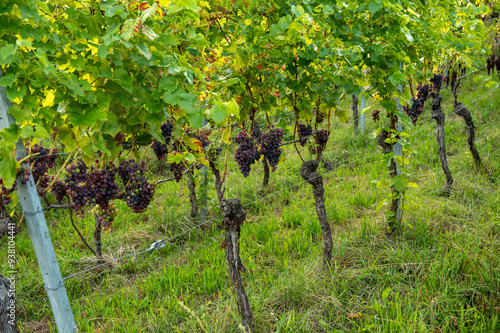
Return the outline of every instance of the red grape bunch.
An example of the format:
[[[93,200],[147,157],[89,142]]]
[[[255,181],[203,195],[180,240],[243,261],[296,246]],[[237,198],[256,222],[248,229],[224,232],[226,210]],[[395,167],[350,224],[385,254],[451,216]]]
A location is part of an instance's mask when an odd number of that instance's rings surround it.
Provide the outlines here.
[[[318,112],[316,119],[317,119],[317,123],[321,123],[323,122],[325,117],[326,117],[326,114],[323,112]]]
[[[7,205],[11,203],[12,202],[12,198],[10,197],[11,193],[18,189],[16,183],[14,183],[13,187],[9,189],[4,186],[4,184],[3,179],[0,179],[0,184],[1,188],[0,193],[0,197],[3,205]]]
[[[235,142],[239,144],[239,146],[234,155],[235,159],[238,164],[240,170],[245,177],[249,175],[251,168],[250,166],[260,159],[261,153],[258,149],[258,147],[254,145],[254,139],[248,135],[247,131],[243,130],[234,138]]]
[[[179,182],[182,178],[184,169],[184,164],[182,163],[172,163],[170,164],[169,165],[170,171],[174,174],[174,178],[176,182]]]
[[[83,209],[85,205],[89,205],[93,201],[93,197],[94,193],[88,185],[87,181],[88,177],[87,171],[87,167],[82,160],[78,160],[77,164],[73,163],[65,170],[69,173],[65,179],[67,186],[67,194],[71,199],[76,213],[78,217],[83,218],[85,214]]]
[[[91,172],[88,178],[87,182],[90,189],[93,193],[93,201],[97,204],[104,210],[109,207],[109,201],[116,198],[118,194],[118,186],[115,182],[115,172],[112,170],[96,170]]]
[[[118,213],[118,211],[114,204],[115,203],[110,203],[108,207],[105,209],[98,205],[95,206],[92,211],[99,219],[103,228],[104,231],[110,231],[113,222]]]
[[[152,148],[158,160],[162,160],[167,153],[168,151],[168,144],[170,143],[172,135],[173,130],[173,126],[171,122],[169,120],[168,122],[161,125],[161,128],[162,134],[165,140],[165,144],[158,142],[154,142],[151,144],[151,148]]]
[[[61,204],[63,199],[68,196],[68,186],[63,182],[59,179],[57,179],[54,184],[50,190],[52,194],[53,194],[56,200],[57,204]]]
[[[321,151],[325,149],[329,138],[329,131],[325,129],[322,129],[316,134],[315,139],[316,137],[316,142],[319,147],[319,148]]]
[[[144,160],[140,165],[133,160],[122,161],[117,168],[118,173],[122,180],[125,190],[123,197],[129,207],[132,208],[134,213],[139,213],[144,211],[150,203],[155,191],[154,185],[149,183],[144,176],[146,169]]]
[[[310,124],[308,125],[300,124],[298,125],[299,137],[301,138],[300,143],[301,146],[304,147],[306,145],[308,137],[312,134],[313,130]]]
[[[31,153],[33,154],[37,153],[38,155],[34,156],[33,175],[35,183],[38,183],[39,179],[45,176],[49,169],[53,167],[56,161],[57,155],[54,154],[58,153],[56,149],[53,150],[51,155],[50,149],[45,148],[35,143],[31,148]],[[43,179],[39,184],[41,188],[48,186],[48,179]]]
[[[430,81],[432,84],[432,90],[438,92],[441,90],[443,80],[443,76],[440,74],[434,74],[434,77],[430,79]]]
[[[282,142],[284,135],[284,130],[279,128],[273,129],[272,127],[268,127],[265,133],[262,135],[261,140],[260,152],[266,157],[268,161],[270,166],[272,167],[272,171],[275,171],[281,155],[282,151],[279,147]]]

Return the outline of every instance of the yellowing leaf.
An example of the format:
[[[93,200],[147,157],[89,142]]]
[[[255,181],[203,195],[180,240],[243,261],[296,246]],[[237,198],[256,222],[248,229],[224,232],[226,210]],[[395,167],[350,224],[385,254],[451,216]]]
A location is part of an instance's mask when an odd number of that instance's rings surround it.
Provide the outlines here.
[[[45,90],[44,93],[45,97],[43,101],[42,102],[42,106],[45,107],[51,107],[54,105],[55,91],[56,90],[51,89],[49,90]]]

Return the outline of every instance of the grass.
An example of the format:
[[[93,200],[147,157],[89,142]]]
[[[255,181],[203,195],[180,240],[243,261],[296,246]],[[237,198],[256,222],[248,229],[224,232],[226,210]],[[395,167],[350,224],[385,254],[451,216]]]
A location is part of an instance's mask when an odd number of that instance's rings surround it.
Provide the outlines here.
[[[256,165],[247,179],[237,172],[233,159],[229,160],[226,197],[240,197],[247,210],[247,221],[241,232],[241,255],[247,270],[243,277],[254,315],[253,332],[500,332],[500,196],[499,192],[500,128],[497,105],[500,101],[500,92],[495,92],[469,106],[477,126],[477,145],[490,174],[476,170],[467,147],[463,120],[453,115],[446,120],[448,158],[455,185],[450,196],[442,196],[445,181],[438,158],[434,130],[427,107],[411,139],[417,154],[410,156],[409,175],[420,187],[407,193],[404,226],[392,235],[387,234],[384,215],[374,209],[386,192],[373,186],[372,181],[386,177],[386,168],[380,163],[381,153],[371,135],[375,127],[368,114],[366,134],[358,136],[352,135],[352,125],[335,122],[324,159],[337,169],[319,168],[324,175],[326,206],[334,237],[333,263],[330,270],[322,270],[322,234],[317,219],[310,186],[302,183],[299,173],[300,159],[289,145],[285,151],[285,160],[272,175],[268,189],[261,188],[262,167]],[[218,218],[212,223],[175,238],[162,249],[114,263],[111,267],[82,274],[65,282],[79,332],[242,332],[238,326],[240,320],[221,244],[223,237]],[[110,234],[103,234],[103,254],[107,260],[148,248],[154,240],[169,238],[193,227],[200,222],[188,219],[189,201],[187,186],[184,181],[159,184],[153,203],[145,214],[133,214],[126,206],[119,204],[120,213]],[[16,239],[19,271],[17,290],[18,318],[21,332],[57,332],[27,228],[23,226]],[[50,211],[46,217],[63,276],[91,267],[96,262],[74,232],[67,211]],[[489,90],[471,79],[463,86],[462,101],[465,105]],[[88,241],[92,241],[93,223],[90,216],[76,221]],[[211,187],[208,204],[209,218],[218,216],[218,203]],[[444,112],[452,112],[452,100],[445,91]],[[8,271],[4,259],[1,271]],[[6,247],[6,239],[2,239],[0,246]]]

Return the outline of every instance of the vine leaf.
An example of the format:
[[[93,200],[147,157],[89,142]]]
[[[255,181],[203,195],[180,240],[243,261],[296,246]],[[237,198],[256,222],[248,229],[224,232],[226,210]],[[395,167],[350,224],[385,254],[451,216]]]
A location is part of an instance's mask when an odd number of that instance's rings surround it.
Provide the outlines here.
[[[121,36],[123,40],[128,41],[138,33],[140,32],[141,22],[139,18],[135,19],[128,19],[124,22],[121,33]]]

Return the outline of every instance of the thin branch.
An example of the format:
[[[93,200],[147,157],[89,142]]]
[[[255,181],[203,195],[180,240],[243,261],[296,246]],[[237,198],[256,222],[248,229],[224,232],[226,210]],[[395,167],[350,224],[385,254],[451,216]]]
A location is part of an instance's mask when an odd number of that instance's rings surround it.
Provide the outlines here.
[[[74,205],[72,204],[67,204],[65,205],[51,205],[43,208],[44,210],[57,209],[70,209],[74,208]]]
[[[175,177],[173,177],[169,178],[160,180],[158,180],[154,183],[154,187],[155,186],[162,183],[171,181],[175,180]],[[189,172],[189,169],[186,170],[181,174],[184,175]]]
[[[97,255],[94,249],[92,249],[86,241],[74,223],[73,214],[71,209],[70,212],[70,216],[72,225],[75,229],[81,239],[84,243],[97,258]]]
[[[313,133],[307,136],[302,137],[301,139],[297,139],[292,141],[288,141],[281,144],[278,146],[280,147],[295,143],[300,142],[309,138],[319,133],[319,131],[314,131]]]

